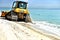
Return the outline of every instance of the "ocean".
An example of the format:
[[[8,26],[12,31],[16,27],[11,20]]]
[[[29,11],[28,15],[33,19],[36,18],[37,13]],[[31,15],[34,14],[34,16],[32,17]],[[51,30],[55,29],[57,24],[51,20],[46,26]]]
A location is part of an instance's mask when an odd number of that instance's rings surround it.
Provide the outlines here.
[[[55,10],[43,9],[29,9],[31,14],[32,19],[36,21],[43,21],[56,24],[60,24],[60,10]]]
[[[60,10],[50,9],[42,9],[34,8],[30,8],[28,9],[30,13],[30,17],[31,17],[33,21],[43,21],[54,24],[59,24],[60,26]],[[11,10],[11,8],[2,8],[1,6],[0,11],[7,10]]]

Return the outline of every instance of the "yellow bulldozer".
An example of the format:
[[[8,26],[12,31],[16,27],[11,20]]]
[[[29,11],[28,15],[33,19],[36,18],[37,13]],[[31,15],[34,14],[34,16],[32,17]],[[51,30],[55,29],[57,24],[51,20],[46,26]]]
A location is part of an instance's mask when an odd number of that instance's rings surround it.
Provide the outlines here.
[[[18,21],[31,22],[31,20],[29,12],[27,8],[27,2],[21,1],[14,1],[12,6],[12,10],[7,12],[6,11],[2,11],[2,13],[1,17],[5,17],[5,19]]]

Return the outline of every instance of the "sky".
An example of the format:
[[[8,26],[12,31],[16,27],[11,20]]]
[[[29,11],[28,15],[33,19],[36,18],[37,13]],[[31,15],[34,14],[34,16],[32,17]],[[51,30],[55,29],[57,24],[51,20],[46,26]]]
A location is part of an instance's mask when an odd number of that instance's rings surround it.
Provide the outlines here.
[[[33,8],[60,8],[60,0],[28,0],[28,7]],[[11,7],[13,2],[14,1],[16,0],[0,0],[0,7]],[[27,0],[25,0],[25,1],[26,1]]]

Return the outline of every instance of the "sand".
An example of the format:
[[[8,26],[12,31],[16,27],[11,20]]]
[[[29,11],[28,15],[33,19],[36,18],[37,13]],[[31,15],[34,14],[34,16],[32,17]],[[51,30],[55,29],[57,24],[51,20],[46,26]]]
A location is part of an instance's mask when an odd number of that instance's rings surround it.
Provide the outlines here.
[[[22,22],[24,23],[21,22],[21,23],[11,21],[0,19],[0,40],[60,40],[59,38],[55,38],[54,36],[48,35],[47,36],[48,33],[43,34],[45,33],[43,32],[41,32],[36,29],[32,26],[30,24],[26,23]]]

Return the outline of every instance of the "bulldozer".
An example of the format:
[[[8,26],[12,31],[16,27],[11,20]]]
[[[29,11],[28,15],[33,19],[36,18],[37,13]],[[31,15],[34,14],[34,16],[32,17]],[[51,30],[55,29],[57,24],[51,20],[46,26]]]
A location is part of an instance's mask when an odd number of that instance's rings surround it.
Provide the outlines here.
[[[5,17],[5,19],[9,20],[22,21],[27,22],[31,22],[31,20],[29,12],[27,8],[27,4],[29,3],[22,1],[14,1],[12,6],[12,10],[8,11],[9,12],[3,11],[2,12],[1,17]]]

